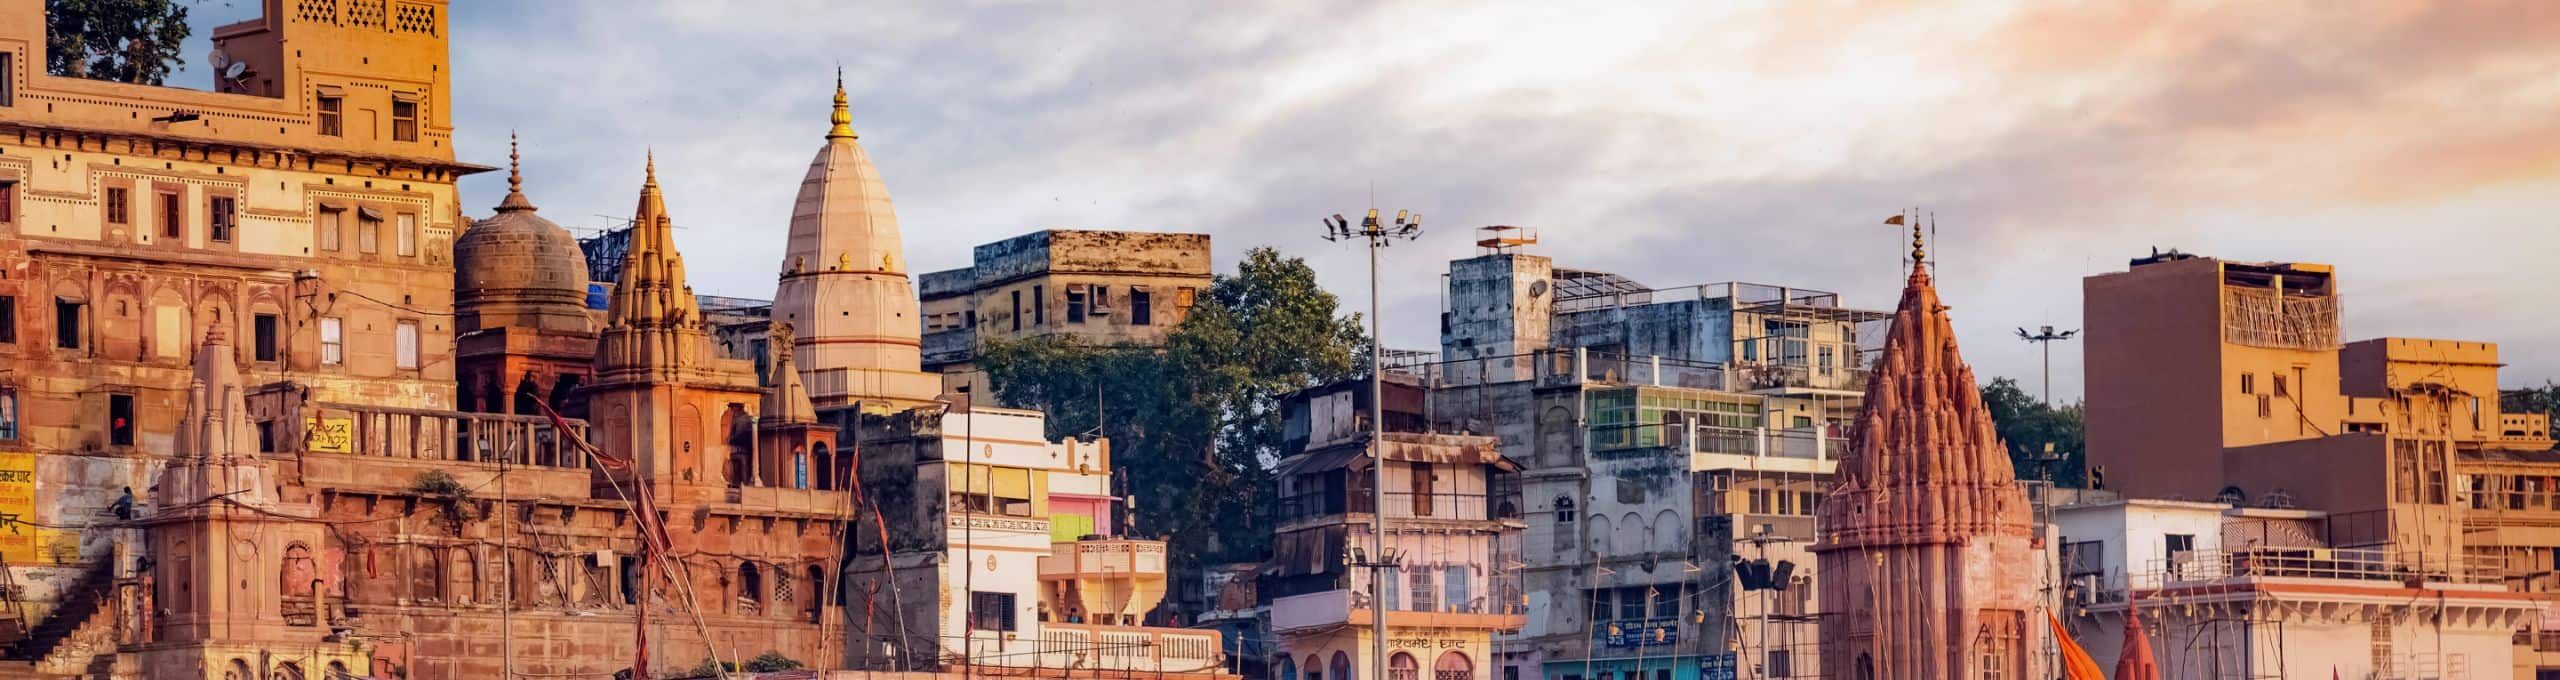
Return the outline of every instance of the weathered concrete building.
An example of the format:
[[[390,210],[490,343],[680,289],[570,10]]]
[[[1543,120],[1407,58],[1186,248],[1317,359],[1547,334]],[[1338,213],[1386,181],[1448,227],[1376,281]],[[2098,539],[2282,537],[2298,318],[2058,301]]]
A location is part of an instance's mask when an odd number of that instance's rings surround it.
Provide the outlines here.
[[[849,668],[1063,674],[1128,672],[1217,674],[1225,657],[1217,631],[1139,626],[1142,617],[1161,601],[1167,581],[1164,542],[1119,537],[1114,515],[1108,440],[1045,442],[1040,412],[964,406],[958,409],[925,408],[885,416],[838,408],[831,414],[856,424],[862,453],[856,475],[874,520],[850,536],[845,574],[849,621],[846,663]]]
[[[2337,548],[2389,547],[2394,559],[2457,556],[2499,562],[2513,589],[2550,593],[2553,582],[2530,574],[2547,570],[2559,553],[2560,453],[2555,455],[2546,416],[2500,413],[2497,396],[2498,346],[2486,342],[2398,338],[2341,343],[2341,303],[2334,268],[2322,264],[2233,262],[2172,252],[2131,260],[2129,270],[2086,278],[2089,461],[2112,489],[2131,496],[2315,509],[2327,513]],[[2540,619],[2516,638],[2516,673],[2560,671],[2560,638]]]
[[[1814,539],[1812,518],[1865,384],[1859,348],[1883,314],[1840,307],[1837,294],[1739,283],[1656,291],[1611,274],[1555,268],[1547,258],[1518,251],[1535,237],[1514,227],[1488,228],[1481,255],[1449,265],[1440,362],[1417,368],[1431,387],[1426,405],[1440,430],[1490,434],[1520,466],[1527,623],[1498,644],[1507,674],[1552,680],[1691,679],[1745,662],[1781,677],[1815,677],[1812,587],[1793,587],[1782,600],[1728,588],[1734,556],[1810,564],[1801,547]]]
[[[1212,279],[1210,236],[1197,234],[1051,229],[974,247],[972,266],[928,273],[920,277],[925,368],[942,375],[944,392],[985,395],[989,387],[973,361],[984,342],[1039,337],[1067,337],[1089,344],[1155,346],[1182,320]]]
[[[2330,542],[2352,528],[2317,510],[2236,507],[2228,503],[2131,499],[2097,491],[2054,510],[2062,537],[2068,597],[2060,616],[2100,665],[2114,666],[2123,653],[2124,629],[2135,620],[2156,631],[2155,659],[2166,677],[2239,677],[2506,678],[2514,632],[2540,609],[2537,596],[2502,587],[2501,564],[2473,560],[2419,566],[2398,564],[2389,548],[2341,548]]]
[[[1389,373],[1383,454],[1370,453],[1369,382],[1351,381],[1304,390],[1285,399],[1284,456],[1275,471],[1281,494],[1272,559],[1266,564],[1258,596],[1268,603],[1276,677],[1319,680],[1367,677],[1376,660],[1376,638],[1386,637],[1388,677],[1451,680],[1490,680],[1507,675],[1496,661],[1495,638],[1521,629],[1526,614],[1519,564],[1521,527],[1514,465],[1489,437],[1433,433],[1427,428],[1421,384]],[[1368,553],[1379,517],[1384,516],[1384,553],[1367,559],[1396,563],[1382,589],[1372,591],[1373,569],[1350,566],[1354,555]],[[1372,484],[1376,465],[1384,465],[1384,508],[1379,507]],[[1387,631],[1376,630],[1376,607],[1386,608]]]
[[[78,626],[46,622],[106,611],[88,596],[131,572],[111,573],[113,507],[128,493],[141,505],[181,439],[194,357],[207,327],[221,327],[235,341],[227,346],[250,385],[294,375],[317,398],[436,409],[453,404],[451,290],[440,283],[452,275],[451,242],[458,227],[454,180],[488,168],[453,158],[443,0],[410,0],[363,24],[281,11],[214,29],[213,48],[241,66],[208,92],[48,75],[46,3],[17,2],[0,7],[0,217],[0,455],[0,513],[22,521],[0,544],[9,607],[0,607],[0,638],[19,638],[9,656],[27,660],[50,655]]]

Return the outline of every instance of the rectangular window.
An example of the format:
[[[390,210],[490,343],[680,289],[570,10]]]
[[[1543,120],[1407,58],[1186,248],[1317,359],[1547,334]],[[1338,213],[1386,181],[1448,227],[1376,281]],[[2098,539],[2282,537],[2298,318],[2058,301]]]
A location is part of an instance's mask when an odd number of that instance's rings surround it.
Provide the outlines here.
[[[1621,589],[1618,595],[1618,606],[1617,619],[1623,621],[1639,621],[1644,619],[1649,605],[1646,587],[1629,587]]]
[[[2254,374],[2245,372],[2239,375],[2240,381],[2240,393],[2246,395],[2255,394],[2254,379]]]
[[[1427,612],[1440,610],[1433,572],[1428,569],[1418,569],[1409,574],[1409,602],[1411,611]]]
[[[337,365],[343,363],[343,349],[342,320],[335,317],[324,317],[320,321],[321,364],[326,365]]]
[[[1020,331],[1023,325],[1022,300],[1021,290],[1009,291],[1011,303],[1011,330]]]
[[[396,252],[398,256],[406,257],[415,256],[417,252],[417,230],[416,215],[404,213],[396,216],[395,233],[395,238],[397,246]]]
[[[322,207],[315,216],[315,237],[321,250],[326,251],[336,251],[341,250],[343,210]]]
[[[1111,308],[1107,286],[1097,285],[1091,287],[1090,313],[1096,315],[1107,315]]]
[[[971,630],[1016,631],[1015,607],[1016,595],[1011,593],[977,592],[972,591],[969,620]]]
[[[2188,534],[2166,534],[2164,538],[2165,553],[2174,559],[2184,553],[2192,552],[2194,548],[2194,535]]]
[[[236,203],[234,197],[224,196],[217,196],[209,198],[210,239],[216,242],[232,242],[236,217]]]
[[[1045,286],[1035,285],[1032,288],[1032,297],[1035,327],[1046,327],[1045,302]]]
[[[1150,291],[1142,288],[1132,288],[1130,293],[1131,315],[1131,324],[1136,325],[1152,325],[1152,296]]]
[[[129,189],[124,187],[107,187],[104,191],[104,210],[106,222],[112,224],[128,224],[130,220],[129,209]]]
[[[1818,370],[1820,376],[1829,377],[1835,372],[1835,348],[1828,346],[1819,347],[1818,360]]]
[[[0,52],[0,106],[14,106],[14,53],[8,52]]]
[[[14,296],[0,295],[0,345],[10,345],[17,343],[15,300]]]
[[[7,223],[14,222],[15,205],[18,193],[18,183],[14,181],[0,181],[0,223]]]
[[[392,108],[393,128],[393,137],[395,141],[417,141],[417,104],[412,101],[394,101]]]
[[[159,215],[162,237],[177,240],[183,239],[182,206],[179,192],[158,192],[160,211]]]
[[[1080,284],[1070,284],[1065,290],[1066,312],[1066,322],[1070,324],[1080,324],[1085,321],[1087,309],[1087,286]]]
[[[1766,662],[1766,677],[1784,678],[1794,675],[1792,668],[1792,660],[1788,650],[1768,650]]]
[[[122,394],[109,395],[110,437],[110,444],[116,446],[132,446],[134,439],[134,404],[132,395]]]
[[[400,321],[396,326],[395,340],[396,354],[395,367],[401,369],[417,369],[420,365],[420,348],[419,327],[417,321]]]
[[[357,237],[358,243],[358,252],[365,254],[373,254],[378,252],[378,244],[382,222],[378,217],[360,213],[358,217],[359,224]]]
[[[1678,615],[1678,606],[1681,600],[1678,593],[1680,586],[1673,585],[1653,593],[1652,619],[1667,620],[1676,619]]]
[[[2287,377],[2281,374],[2271,374],[2272,382],[2272,396],[2279,397],[2284,397],[2289,395],[2288,383]]]
[[[56,347],[66,349],[77,349],[82,347],[84,335],[82,326],[84,303],[66,300],[57,299],[55,306]]]
[[[275,314],[256,314],[253,318],[254,350],[253,359],[260,362],[273,362],[278,359],[279,319]]]
[[[18,413],[16,396],[13,390],[6,388],[0,388],[0,441],[14,441],[18,439]]]
[[[320,96],[317,101],[319,131],[321,135],[334,137],[343,136],[343,127],[342,123],[344,104],[342,97],[332,96]]]

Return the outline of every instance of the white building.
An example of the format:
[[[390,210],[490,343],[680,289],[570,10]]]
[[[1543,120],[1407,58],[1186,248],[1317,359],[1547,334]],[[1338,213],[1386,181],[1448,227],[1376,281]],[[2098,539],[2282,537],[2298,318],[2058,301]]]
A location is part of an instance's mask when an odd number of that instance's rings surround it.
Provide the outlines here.
[[[855,601],[880,605],[850,607],[848,664],[857,669],[956,670],[961,667],[1020,669],[1025,672],[1075,671],[1215,674],[1222,666],[1222,640],[1216,631],[1141,626],[1140,622],[1163,598],[1166,575],[1165,543],[1116,536],[1108,440],[1047,442],[1041,412],[981,407],[964,410],[927,409],[860,419],[860,477],[879,520],[849,532],[853,546],[845,580]]]
[[[2348,532],[2359,518],[2333,517],[2315,511],[2232,507],[2226,504],[2144,499],[2090,498],[2055,509],[2055,521],[2063,537],[2066,626],[2102,667],[2115,667],[2128,614],[2138,610],[2151,635],[2164,678],[2356,678],[2376,680],[2491,679],[2509,674],[2513,635],[2539,608],[2532,595],[2507,590],[2494,566],[2465,558],[2401,553],[2386,547],[2331,548],[2332,526]]]

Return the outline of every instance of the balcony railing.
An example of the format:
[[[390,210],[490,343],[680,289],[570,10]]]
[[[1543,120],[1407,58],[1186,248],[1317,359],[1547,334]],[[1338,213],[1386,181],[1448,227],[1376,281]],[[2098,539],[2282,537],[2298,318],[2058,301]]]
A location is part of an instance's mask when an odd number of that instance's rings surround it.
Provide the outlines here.
[[[1479,494],[1390,492],[1386,494],[1387,517],[1393,519],[1470,520],[1478,521],[1519,518],[1517,504],[1505,498]],[[1315,493],[1282,498],[1278,512],[1278,520],[1284,522],[1345,514],[1368,514],[1374,510],[1374,502],[1367,490],[1352,490],[1339,494]]]
[[[562,437],[548,417],[325,403],[305,406],[288,399],[276,399],[253,405],[266,447],[273,453],[304,452],[436,461],[503,463],[513,466],[585,468],[589,462]],[[578,419],[563,419],[573,435],[584,438],[588,424]]]
[[[2504,566],[2498,556],[2448,556],[2416,552],[2395,552],[2372,549],[2285,548],[2254,548],[2238,550],[2196,551],[2173,557],[2152,560],[2145,571],[2131,575],[2127,584],[2134,589],[2160,588],[2186,583],[2242,578],[2303,578],[2401,582],[2416,581],[2464,584],[2495,584],[2503,582]]]
[[[1216,630],[1100,625],[1050,622],[1042,624],[1038,660],[1041,667],[1067,670],[1071,677],[1076,670],[1118,671],[1149,673],[1188,673],[1217,670],[1222,664],[1223,636]],[[1026,663],[999,663],[993,665],[1020,666]]]

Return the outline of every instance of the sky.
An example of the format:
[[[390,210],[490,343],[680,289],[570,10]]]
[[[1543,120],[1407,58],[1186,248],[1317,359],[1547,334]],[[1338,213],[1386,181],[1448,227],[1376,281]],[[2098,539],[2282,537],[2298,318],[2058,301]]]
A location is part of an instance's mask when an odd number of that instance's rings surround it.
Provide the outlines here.
[[[1912,206],[1935,214],[1937,279],[1977,374],[2037,383],[2039,354],[2013,327],[2081,327],[2079,281],[2161,247],[2235,260],[2324,262],[2338,266],[2348,340],[2391,335],[2500,342],[2510,388],[2560,379],[2560,317],[2544,308],[2560,272],[2560,3],[2526,1],[2286,3],[1902,2],[1173,2],[1045,3],[631,0],[459,1],[452,6],[453,112],[460,158],[502,167],[510,129],[523,136],[527,192],[555,222],[591,230],[633,213],[645,153],[653,149],[697,293],[769,298],[797,185],[822,141],[836,70],[841,65],[857,131],[893,195],[914,272],[966,266],[972,245],[1050,227],[1211,233],[1221,272],[1255,245],[1305,257],[1347,306],[1365,306],[1367,263],[1358,248],[1322,241],[1320,216],[1376,208],[1422,212],[1426,233],[1384,253],[1385,336],[1390,347],[1435,348],[1440,275],[1487,224],[1533,226],[1559,266],[1617,272],[1658,288],[1738,280],[1838,291],[1852,307],[1893,306],[1907,237],[1879,221]],[[2064,400],[2080,395],[2080,350],[2064,342],[2053,347],[2053,391]],[[484,216],[504,192],[503,172],[463,180],[465,208]],[[198,0],[198,15],[255,14],[251,0]]]

